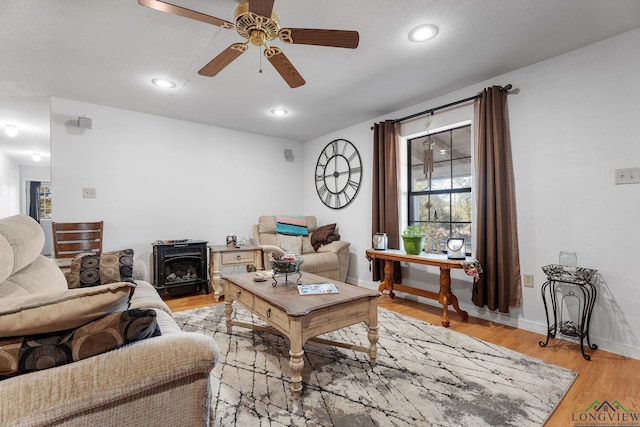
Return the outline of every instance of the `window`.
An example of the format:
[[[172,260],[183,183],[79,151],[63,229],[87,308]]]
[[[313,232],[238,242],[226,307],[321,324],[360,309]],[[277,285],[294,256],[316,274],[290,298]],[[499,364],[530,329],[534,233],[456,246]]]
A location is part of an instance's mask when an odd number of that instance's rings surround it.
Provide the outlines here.
[[[408,140],[408,225],[427,225],[444,243],[448,237],[464,237],[466,246],[466,251],[470,254],[472,230],[472,178],[471,155],[471,125],[458,127]]]

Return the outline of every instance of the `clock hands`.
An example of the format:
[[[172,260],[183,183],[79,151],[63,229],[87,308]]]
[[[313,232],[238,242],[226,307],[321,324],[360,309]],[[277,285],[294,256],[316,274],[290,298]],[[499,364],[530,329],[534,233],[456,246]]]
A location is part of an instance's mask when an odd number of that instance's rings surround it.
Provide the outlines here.
[[[332,177],[338,178],[339,176],[352,173],[352,171],[351,170],[347,170],[345,171],[339,172],[337,171],[323,175],[319,175],[319,177],[328,178]]]

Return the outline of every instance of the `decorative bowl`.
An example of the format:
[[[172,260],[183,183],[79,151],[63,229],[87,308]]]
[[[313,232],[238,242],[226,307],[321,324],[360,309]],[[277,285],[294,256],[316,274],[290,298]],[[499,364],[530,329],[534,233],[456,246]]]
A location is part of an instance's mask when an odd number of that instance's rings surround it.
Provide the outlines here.
[[[295,259],[291,260],[279,259],[281,260],[269,259],[269,261],[273,270],[274,274],[280,274],[299,273],[300,269],[300,265],[302,265],[304,261],[303,258],[296,257]]]

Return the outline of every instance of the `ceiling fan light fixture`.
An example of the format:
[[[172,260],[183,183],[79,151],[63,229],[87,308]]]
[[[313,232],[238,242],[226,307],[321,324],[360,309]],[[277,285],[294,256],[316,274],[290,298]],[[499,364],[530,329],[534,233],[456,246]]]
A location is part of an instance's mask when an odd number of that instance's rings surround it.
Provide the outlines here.
[[[271,47],[267,44],[273,40],[278,39],[288,44],[321,46],[356,49],[359,43],[359,32],[351,30],[344,30],[305,28],[280,28],[278,15],[274,10],[274,0],[252,0],[242,1],[235,9],[234,22],[228,21],[174,4],[164,0],[137,0],[140,5],[163,12],[192,19],[230,30],[234,29],[245,41],[241,43],[234,43],[221,52],[198,71],[199,75],[206,77],[214,77],[247,50],[248,45],[253,45],[264,48],[264,55],[288,85],[292,88],[299,87],[307,83],[281,49],[277,47]]]
[[[6,124],[5,127],[5,131],[8,136],[12,138],[13,138],[18,135],[18,126],[14,124]]]
[[[416,27],[410,31],[408,37],[410,41],[415,42],[421,42],[429,40],[435,37],[440,29],[436,25],[430,24],[420,25],[420,26]]]
[[[287,110],[283,108],[275,108],[271,110],[271,114],[275,116],[280,117],[284,116],[288,114],[288,110]]]
[[[254,33],[259,32],[264,36],[263,41],[269,41],[278,37],[278,33],[280,29],[279,24],[279,17],[275,11],[271,10],[271,16],[264,16],[251,12],[249,6],[249,1],[240,4],[235,8],[234,15],[235,29],[240,35],[246,39],[251,39],[255,37]],[[260,45],[252,41],[253,45]]]
[[[177,85],[172,81],[164,78],[155,78],[151,80],[154,85],[163,88],[173,88]]]

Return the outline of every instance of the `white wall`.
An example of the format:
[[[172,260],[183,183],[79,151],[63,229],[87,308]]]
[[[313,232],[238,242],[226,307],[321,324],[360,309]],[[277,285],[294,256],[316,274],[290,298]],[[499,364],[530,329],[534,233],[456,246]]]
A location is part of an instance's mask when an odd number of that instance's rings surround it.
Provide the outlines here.
[[[20,186],[19,169],[15,162],[8,156],[0,151],[0,218],[18,214],[20,213],[20,199],[19,190]]]
[[[602,277],[591,326],[591,339],[602,349],[640,359],[640,313],[636,305],[640,298],[640,285],[635,265],[639,239],[640,185],[614,185],[614,169],[640,166],[640,148],[637,125],[640,114],[640,85],[636,82],[640,72],[640,57],[636,54],[640,41],[640,29],[583,48],[379,118],[313,140],[305,143],[305,207],[307,212],[314,212],[323,222],[337,220],[344,240],[350,240],[352,256],[348,276],[350,282],[374,287],[364,255],[366,249],[371,247],[371,169],[365,170],[363,186],[356,200],[344,210],[336,211],[326,208],[316,196],[312,172],[318,155],[326,143],[336,138],[347,138],[359,148],[365,168],[372,163],[372,124],[383,119],[393,119],[471,96],[488,86],[512,84],[517,91],[508,98],[518,211],[518,228],[522,273],[535,274],[535,288],[523,288],[523,306],[508,315],[501,315],[474,306],[471,302],[471,280],[458,271],[453,272],[453,287],[462,308],[474,315],[546,334],[546,322],[540,289],[545,279],[540,267],[558,262],[559,250],[577,251],[579,266],[597,268]],[[403,273],[409,283],[438,291],[437,271],[432,267],[414,267]],[[433,116],[432,121],[442,124],[472,118],[472,106]],[[424,131],[424,117],[402,125],[403,137]]]
[[[53,98],[51,125],[53,216],[55,221],[78,221],[105,220],[103,250],[133,248],[137,257],[148,263],[154,240],[188,238],[208,241],[212,244],[224,244],[226,234],[235,233],[239,239],[252,237],[251,227],[261,214],[303,214],[302,180],[290,178],[302,176],[303,151],[299,142],[285,140],[69,100]],[[78,129],[76,117],[85,115],[93,120],[93,129]],[[96,198],[82,198],[82,187],[96,188]],[[285,161],[284,148],[293,148],[296,157],[293,163]]]

